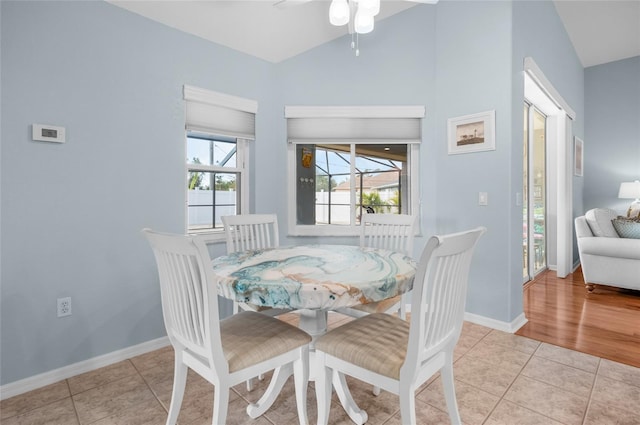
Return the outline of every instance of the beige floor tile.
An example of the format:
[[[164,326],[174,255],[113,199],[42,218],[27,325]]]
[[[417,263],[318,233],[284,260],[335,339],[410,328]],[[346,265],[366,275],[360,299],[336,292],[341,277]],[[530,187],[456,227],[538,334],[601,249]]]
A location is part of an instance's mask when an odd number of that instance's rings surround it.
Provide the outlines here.
[[[519,376],[505,395],[504,399],[529,409],[567,425],[576,425],[581,423],[585,413],[588,399],[546,383],[522,376]]]
[[[465,358],[470,357],[499,367],[514,373],[518,373],[530,359],[531,355],[523,352],[487,341],[487,336],[466,353]]]
[[[466,322],[456,349],[454,369],[457,399],[464,425],[484,424],[489,425],[640,425],[640,369],[543,343],[538,346],[536,342]],[[2,401],[0,407],[2,425],[71,425],[75,424],[110,425],[164,424],[171,396],[173,379],[173,348],[166,347],[161,349]],[[263,381],[255,381],[255,389],[248,393],[245,382],[233,388],[230,395],[227,423],[242,425],[286,425],[298,423],[293,380],[289,380],[271,408],[260,418],[252,419],[245,413],[248,403],[256,401],[268,386],[271,373],[267,373]],[[401,423],[398,397],[385,391],[378,397],[373,396],[371,385],[347,377],[354,400],[369,416],[368,424],[397,425]],[[214,386],[190,370],[179,420],[180,425],[210,425],[212,416]],[[438,373],[418,390],[416,397],[417,424],[450,424]],[[352,424],[333,392],[329,424]],[[307,393],[307,411],[310,424],[317,423],[317,411],[314,383],[310,381]],[[336,327],[352,319],[346,315],[330,315],[329,326]],[[288,313],[286,320],[297,324],[298,314]]]
[[[617,409],[616,408],[601,402],[592,400],[590,404],[584,421],[584,425],[601,425],[605,424],[626,425],[640,425],[640,415],[637,410],[633,412],[629,412]]]
[[[157,366],[153,368],[143,369],[140,373],[152,392],[162,403],[167,410],[172,390],[173,380],[173,363],[167,366]],[[195,374],[195,372],[190,371],[188,375]]]
[[[570,366],[590,372],[596,372],[600,359],[594,356],[545,343],[541,343],[539,347],[534,354],[534,356],[539,356]]]
[[[160,349],[134,357],[130,359],[132,363],[138,371],[142,371],[160,366],[173,368],[174,360],[174,352],[173,347],[169,345]]]
[[[131,362],[128,359],[96,370],[78,375],[68,379],[69,387],[72,395],[118,380],[127,376],[135,375],[138,373]]]
[[[615,362],[605,359],[601,359],[600,365],[598,369],[598,375],[621,381],[622,381],[628,384],[640,387],[640,368],[635,367]]]
[[[372,394],[372,385],[358,380],[351,377],[347,377],[347,383],[352,396],[359,408],[366,411],[369,417],[367,424],[373,425],[386,423],[395,413],[399,411],[399,400],[398,396],[383,390],[378,397]],[[334,397],[335,405],[339,409],[344,411],[340,403],[336,401],[337,397],[334,391]]]
[[[88,424],[107,417],[115,415],[121,411],[148,401],[156,399],[143,380],[138,374],[120,379],[78,394],[74,395],[73,399],[79,419],[81,424]]]
[[[482,338],[478,339],[475,335],[465,335],[464,333],[460,335],[459,339],[454,348],[453,355],[453,359],[454,363],[465,355],[474,347],[480,342]]]
[[[294,326],[298,326],[299,322],[299,315],[294,312],[289,312],[291,313],[287,313],[280,315],[278,315],[277,318],[290,324]]]
[[[26,393],[0,401],[0,417],[3,421],[6,418],[18,415],[43,406],[50,404],[55,401],[58,401],[70,397],[69,387],[67,381],[63,380]]]
[[[624,382],[597,375],[592,395],[592,399],[618,409],[624,410],[638,414],[640,407],[640,387]]]
[[[123,409],[116,414],[93,423],[90,425],[158,425],[166,423],[167,412],[156,399],[148,400],[127,409]]]
[[[73,403],[70,396],[61,400],[30,410],[25,413],[5,419],[0,422],[4,425],[74,425],[79,423],[76,414]]]
[[[295,424],[299,422],[295,392],[295,387],[292,377],[287,382],[271,407],[263,416],[276,424]],[[317,412],[316,405],[315,390],[309,386],[306,393],[307,409],[307,416],[311,424],[316,421]],[[262,395],[263,391],[257,394]]]
[[[214,386],[194,372],[190,371],[188,377],[183,401],[178,419],[179,423],[189,423],[201,417],[207,417],[211,421],[213,409],[213,403],[215,391]],[[243,399],[234,391],[230,389],[228,412],[246,409],[248,403]],[[170,402],[171,391],[160,401],[166,406],[167,410]]]
[[[532,355],[539,346],[541,342],[524,337],[509,333],[496,330],[492,330],[483,340],[484,343],[494,344],[520,351]]]
[[[328,423],[332,425],[352,425],[354,424],[338,401],[332,401],[329,414],[329,418]],[[313,424],[317,423],[317,407],[315,406],[309,409],[309,423]],[[368,421],[366,424],[381,423],[374,418]],[[293,424],[276,424],[277,425],[295,425]]]
[[[239,397],[232,397],[230,394],[230,399],[227,410],[226,425],[271,424],[265,417],[262,417],[257,420],[250,418],[246,412],[247,402]],[[197,417],[192,417],[195,410],[188,415],[181,411],[181,413],[178,419],[179,424],[196,425],[211,425],[212,421],[213,411],[212,409],[213,404],[212,400],[207,411],[200,409],[201,415]]]
[[[450,425],[451,422],[447,413],[419,400],[416,400],[416,424],[443,425]],[[398,412],[383,425],[402,425],[400,413]]]
[[[470,335],[462,333],[454,349],[454,361],[458,360],[461,357],[465,354],[477,344],[478,344],[481,339],[482,338],[478,338],[474,335]]]
[[[457,380],[455,384],[456,398],[460,415],[463,423],[469,425],[482,424],[494,408],[501,398],[491,394],[478,388]],[[435,407],[444,412],[447,412],[447,408],[441,379],[437,379],[424,391],[420,392],[416,398],[422,402],[426,403]]]
[[[540,357],[534,356],[522,371],[522,375],[541,381],[574,393],[583,397],[588,398],[592,390],[595,379],[595,374]]]
[[[328,314],[327,325],[329,330],[334,329],[338,327],[355,319],[352,317],[338,313],[330,313],[332,314]]]
[[[258,379],[257,377],[253,379],[253,387],[251,391],[247,391],[246,381],[233,387],[233,390],[242,397],[248,402],[256,402],[262,395],[264,393],[270,382],[274,371],[269,371],[263,375],[263,379]],[[289,377],[287,383],[284,385],[292,385],[293,381],[293,377]]]
[[[246,413],[244,415],[228,416],[227,420],[226,425],[272,425],[273,423],[263,416],[255,419],[250,418]],[[211,416],[206,418],[202,418],[188,425],[211,425]],[[297,424],[296,421],[293,425]]]
[[[466,355],[454,363],[454,377],[458,380],[483,390],[493,395],[501,397],[508,389],[518,375],[519,370],[514,369],[513,365],[510,367],[504,367],[498,364],[488,363],[478,357],[473,357]]]
[[[489,425],[562,425],[561,423],[528,409],[508,401],[502,400],[491,414],[484,424]]]
[[[473,336],[479,340],[486,336],[492,329],[487,327],[470,322],[465,321],[463,324],[461,335],[469,336]]]

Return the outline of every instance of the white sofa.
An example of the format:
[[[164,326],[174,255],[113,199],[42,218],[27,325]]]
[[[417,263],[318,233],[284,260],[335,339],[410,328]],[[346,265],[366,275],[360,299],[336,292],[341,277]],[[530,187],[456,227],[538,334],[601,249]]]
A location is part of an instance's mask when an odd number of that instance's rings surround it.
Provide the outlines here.
[[[584,216],[576,217],[575,224],[577,242],[582,271],[587,289],[590,293],[594,290],[595,284],[599,284],[636,290],[640,290],[640,239],[620,238],[611,221],[617,217],[616,211],[602,208],[598,208],[588,211]]]

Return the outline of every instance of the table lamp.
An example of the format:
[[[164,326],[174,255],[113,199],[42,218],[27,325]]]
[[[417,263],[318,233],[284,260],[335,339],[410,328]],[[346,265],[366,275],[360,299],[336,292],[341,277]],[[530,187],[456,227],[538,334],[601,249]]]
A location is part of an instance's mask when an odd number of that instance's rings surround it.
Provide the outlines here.
[[[640,180],[636,180],[633,182],[625,182],[621,183],[619,191],[618,197],[624,199],[636,199],[631,204],[627,212],[627,217],[631,217],[635,214],[640,217]]]

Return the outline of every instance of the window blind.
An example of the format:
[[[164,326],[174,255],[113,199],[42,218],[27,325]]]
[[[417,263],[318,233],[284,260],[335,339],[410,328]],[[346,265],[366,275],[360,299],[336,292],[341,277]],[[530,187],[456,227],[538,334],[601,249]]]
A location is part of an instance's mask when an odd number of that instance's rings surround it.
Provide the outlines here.
[[[287,120],[287,138],[290,143],[318,144],[325,143],[420,143],[422,137],[421,120],[425,114],[425,108],[421,106],[329,107],[319,107],[289,106],[284,110]]]
[[[255,101],[212,91],[191,86],[185,85],[183,93],[186,105],[186,130],[210,133],[225,136],[255,140],[255,115],[257,111],[257,102]]]

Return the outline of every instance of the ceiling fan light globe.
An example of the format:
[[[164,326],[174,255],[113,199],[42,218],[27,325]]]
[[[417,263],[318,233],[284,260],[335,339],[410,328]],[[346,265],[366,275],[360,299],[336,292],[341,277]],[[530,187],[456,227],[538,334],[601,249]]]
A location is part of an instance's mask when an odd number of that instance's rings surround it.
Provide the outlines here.
[[[364,13],[360,10],[358,10],[355,17],[355,31],[359,34],[366,34],[372,32],[374,28],[374,19],[373,15],[369,15]]]
[[[350,13],[350,9],[348,4],[346,0],[332,0],[329,11],[329,15],[330,23],[335,26],[341,26],[347,24],[349,21]]]

